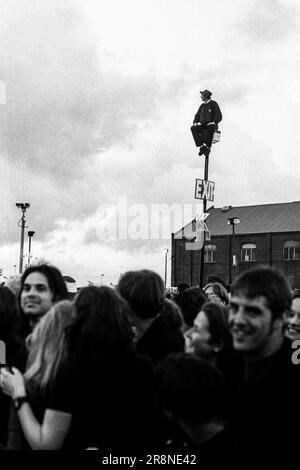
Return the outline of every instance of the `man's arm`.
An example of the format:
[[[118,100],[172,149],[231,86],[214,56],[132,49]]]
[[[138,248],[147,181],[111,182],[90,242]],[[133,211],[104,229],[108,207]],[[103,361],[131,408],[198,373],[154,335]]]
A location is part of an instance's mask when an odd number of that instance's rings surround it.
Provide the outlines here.
[[[222,121],[222,115],[221,111],[217,102],[213,101],[212,103],[213,109],[213,115],[211,121],[211,122],[215,122],[213,123],[217,124]]]

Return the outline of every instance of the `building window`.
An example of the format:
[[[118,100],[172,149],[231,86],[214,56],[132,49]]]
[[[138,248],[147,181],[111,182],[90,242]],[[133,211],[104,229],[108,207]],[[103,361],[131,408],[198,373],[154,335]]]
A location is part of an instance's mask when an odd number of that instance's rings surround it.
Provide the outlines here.
[[[216,261],[216,253],[217,247],[214,245],[206,245],[204,251],[204,262],[207,263],[211,263]]]
[[[244,262],[251,262],[256,261],[256,244],[252,243],[242,244],[241,255],[241,261]]]
[[[283,246],[283,260],[298,260],[299,258],[299,249],[300,243],[297,241],[290,240],[290,241],[285,242]]]

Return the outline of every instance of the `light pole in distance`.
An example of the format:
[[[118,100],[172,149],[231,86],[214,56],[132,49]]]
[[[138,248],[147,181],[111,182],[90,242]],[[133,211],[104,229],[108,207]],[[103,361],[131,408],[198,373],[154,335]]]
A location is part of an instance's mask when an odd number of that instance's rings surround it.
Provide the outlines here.
[[[165,280],[164,278],[165,282],[165,289],[167,286],[167,264],[168,250],[169,252],[168,248],[164,248],[163,251],[165,255],[165,261],[164,272]]]
[[[20,250],[19,269],[19,273],[22,274],[23,268],[23,259],[24,243],[25,222],[26,223],[25,217],[26,211],[30,206],[30,204],[26,202],[27,203],[20,203],[19,201],[16,205],[22,212],[22,216],[18,223],[18,224],[21,228]]]
[[[241,220],[237,217],[227,218],[227,223],[232,226],[232,236],[230,246],[230,259],[229,280],[229,284],[231,284],[235,277],[236,260],[235,249],[235,225],[239,224]]]
[[[28,231],[28,238],[29,242],[28,253],[28,268],[31,264],[31,249],[32,237],[34,236],[35,232],[33,231]]]

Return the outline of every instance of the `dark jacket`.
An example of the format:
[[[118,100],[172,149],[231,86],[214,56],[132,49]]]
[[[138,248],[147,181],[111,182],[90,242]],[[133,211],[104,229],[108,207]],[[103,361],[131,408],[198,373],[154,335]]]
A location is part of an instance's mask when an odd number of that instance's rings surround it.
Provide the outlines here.
[[[294,365],[291,360],[293,350],[289,341],[285,341],[279,351],[271,356],[244,368],[242,376],[238,373],[236,377],[236,386],[234,404],[234,424],[239,441],[241,450],[251,449],[266,454],[279,451],[287,454],[297,449],[300,441],[299,421],[300,417],[299,407],[300,377],[300,366]]]
[[[210,122],[215,122],[213,123],[218,124],[222,119],[222,114],[219,107],[218,103],[215,101],[211,100],[207,103],[202,103],[199,108],[194,118],[193,124],[199,122],[204,125]]]
[[[151,358],[155,364],[169,354],[184,351],[184,338],[180,331],[173,330],[164,317],[158,315],[148,329],[137,343],[137,351],[141,354],[143,354]]]

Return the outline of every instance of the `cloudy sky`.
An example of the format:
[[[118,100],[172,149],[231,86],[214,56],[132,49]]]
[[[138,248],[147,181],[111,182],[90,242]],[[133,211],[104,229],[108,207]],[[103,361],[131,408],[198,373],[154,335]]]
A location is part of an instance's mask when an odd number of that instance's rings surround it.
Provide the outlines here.
[[[80,286],[89,280],[98,284],[102,273],[104,283],[115,282],[125,270],[146,267],[165,275],[163,248],[171,246],[166,234],[157,235],[156,227],[159,222],[153,215],[153,207],[171,208],[173,203],[182,208],[182,222],[188,222],[190,211],[199,212],[194,195],[195,179],[203,177],[203,160],[198,157],[189,129],[200,102],[199,90],[206,88],[212,91],[223,112],[222,141],[214,146],[210,160],[209,179],[216,183],[214,206],[247,205],[300,200],[300,135],[298,121],[300,110],[300,63],[298,59],[300,40],[300,2],[296,0],[69,0],[2,0],[0,20],[0,144],[1,186],[0,265],[8,276],[18,268],[20,230],[17,224],[21,214],[14,204],[18,201],[31,203],[26,216],[28,229],[36,231],[32,245],[32,255],[56,264],[63,272],[76,278]],[[168,233],[168,222],[162,218],[163,231]],[[181,221],[176,220],[170,229],[178,229]],[[29,251],[25,237],[25,254]]]

